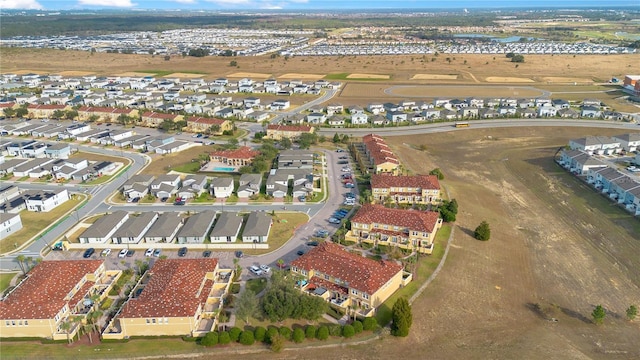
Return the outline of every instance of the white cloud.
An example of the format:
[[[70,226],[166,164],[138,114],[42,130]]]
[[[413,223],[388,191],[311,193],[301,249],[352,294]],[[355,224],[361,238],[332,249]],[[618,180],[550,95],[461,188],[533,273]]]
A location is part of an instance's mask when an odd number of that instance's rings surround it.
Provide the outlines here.
[[[250,0],[207,0],[207,2],[208,2],[219,5],[223,7],[236,7],[240,6],[244,7],[248,5],[252,5],[252,1]]]
[[[174,0],[175,2],[183,4],[195,4],[198,2],[195,0]]]
[[[215,4],[222,8],[241,8],[250,9],[248,8],[257,9],[282,9],[287,7],[291,4],[301,4],[308,3],[309,0],[290,0],[278,1],[274,2],[261,0],[204,0],[207,2]]]
[[[79,5],[90,6],[114,7],[128,8],[133,7],[137,4],[132,3],[131,0],[79,0]]]
[[[0,0],[0,9],[44,9],[44,7],[35,0]]]

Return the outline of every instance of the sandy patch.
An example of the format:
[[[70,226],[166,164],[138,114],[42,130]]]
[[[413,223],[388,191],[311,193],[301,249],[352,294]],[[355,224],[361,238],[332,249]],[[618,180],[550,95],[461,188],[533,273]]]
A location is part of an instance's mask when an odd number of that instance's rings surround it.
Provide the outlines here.
[[[281,78],[293,79],[312,80],[316,80],[321,79],[326,75],[312,74],[292,73],[287,73],[280,76],[278,77]]]
[[[431,74],[416,74],[409,80],[456,80],[458,77],[458,75],[451,75]]]
[[[201,78],[205,75],[201,74],[185,73],[184,73],[177,72],[179,73],[174,73],[163,76],[166,78]]]
[[[127,77],[139,77],[152,76],[155,74],[149,73],[138,72],[134,72],[130,71],[132,72],[125,72],[117,74],[116,75],[116,76]]]
[[[488,82],[503,83],[525,83],[536,82],[533,80],[528,78],[508,77],[499,77],[491,76],[493,77],[488,77],[484,79]]]
[[[235,72],[237,73],[228,74],[227,77],[236,78],[263,78],[267,79],[271,77],[272,76],[271,74],[263,73],[242,72]]]
[[[84,76],[96,74],[94,72],[88,71],[63,71],[59,73],[59,75],[64,76]]]
[[[373,74],[357,73],[353,73],[347,76],[348,79],[389,79],[390,77],[389,75],[381,74]]]
[[[16,70],[18,71],[6,72],[2,72],[3,74],[7,74],[9,73],[18,75],[31,74],[46,74],[46,72],[29,70]]]
[[[593,79],[584,78],[562,77],[543,77],[542,79],[547,82],[560,83],[593,83]]]

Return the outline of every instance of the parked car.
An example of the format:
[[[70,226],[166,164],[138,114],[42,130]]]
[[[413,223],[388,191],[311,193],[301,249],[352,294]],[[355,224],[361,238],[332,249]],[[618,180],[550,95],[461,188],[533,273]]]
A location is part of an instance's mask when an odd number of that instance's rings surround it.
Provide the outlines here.
[[[203,257],[207,258],[211,257],[212,252],[208,250],[207,250],[205,251],[204,251],[202,255],[203,255]]]
[[[319,245],[319,242],[317,241],[310,241],[305,244],[308,246],[310,246],[315,247]]]
[[[109,248],[104,249],[101,253],[101,256],[105,257],[109,256],[112,250]]]
[[[135,250],[131,249],[129,250],[127,250],[126,257],[133,257],[135,253]]]
[[[186,256],[187,252],[188,252],[188,248],[187,247],[183,247],[179,249],[178,254],[179,257],[182,257]]]
[[[297,255],[301,256],[305,254],[306,253],[302,250],[298,250],[297,253]]]
[[[169,199],[166,197],[164,197],[160,199],[162,203],[163,202],[165,202]]]
[[[162,251],[161,249],[155,249],[154,253],[153,254],[154,257],[160,257],[160,255]]]
[[[126,257],[128,251],[127,249],[123,249],[119,252],[118,256],[119,258],[123,258]]]
[[[260,266],[260,270],[261,270],[265,273],[267,274],[270,273],[271,269],[268,265],[263,264],[261,265]]]
[[[249,270],[256,275],[259,276],[263,274],[263,271],[258,267],[254,265],[249,267]]]
[[[355,188],[355,185],[353,183],[349,182],[348,182],[343,185],[347,188]]]
[[[333,224],[340,224],[341,221],[338,219],[334,217],[331,217],[328,221]]]
[[[89,258],[94,254],[95,250],[94,248],[90,248],[86,250],[83,255],[83,258]]]
[[[337,149],[336,152],[341,153],[345,151],[342,149]]]
[[[329,232],[328,231],[324,229],[321,229],[316,232],[316,236],[319,237],[324,238],[328,236],[329,234]]]
[[[156,249],[151,248],[147,249],[145,253],[145,257],[149,257],[153,256],[155,250]]]
[[[236,251],[235,254],[236,258],[243,258],[244,256],[244,255],[243,251]]]
[[[341,160],[336,163],[340,165],[344,165],[348,164],[348,161],[347,160]]]

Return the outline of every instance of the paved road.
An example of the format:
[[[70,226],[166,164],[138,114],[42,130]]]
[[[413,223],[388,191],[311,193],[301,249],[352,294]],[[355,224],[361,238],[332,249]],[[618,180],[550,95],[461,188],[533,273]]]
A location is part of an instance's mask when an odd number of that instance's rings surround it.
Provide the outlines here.
[[[279,114],[271,120],[271,124],[279,124],[281,120],[294,115],[302,112],[306,110],[315,105],[318,105],[326,102],[335,96],[339,91],[338,89],[326,89],[323,95],[313,100],[307,102],[289,111],[285,112]]]

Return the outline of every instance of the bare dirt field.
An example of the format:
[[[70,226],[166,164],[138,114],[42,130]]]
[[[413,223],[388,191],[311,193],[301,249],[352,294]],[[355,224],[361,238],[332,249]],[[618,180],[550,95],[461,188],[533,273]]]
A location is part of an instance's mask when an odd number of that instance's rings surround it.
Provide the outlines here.
[[[433,74],[416,74],[412,76],[410,80],[456,80],[458,77],[458,75],[453,75]]]
[[[348,75],[346,78],[349,79],[389,79],[390,77],[389,75],[381,74],[371,74],[357,73],[353,73]]]
[[[59,74],[59,75],[64,76],[83,76],[90,75],[94,74],[94,72],[88,71],[64,71],[60,73]]]
[[[443,183],[460,205],[453,243],[445,267],[413,305],[413,326],[409,337],[402,339],[388,338],[361,345],[331,348],[300,350],[279,354],[276,358],[297,359],[339,358],[344,359],[422,358],[448,359],[640,359],[640,320],[630,323],[624,319],[625,308],[640,300],[640,222],[558,167],[552,159],[557,149],[571,139],[589,134],[614,135],[621,131],[580,128],[540,128],[536,127],[454,131],[448,133],[385,138],[389,144],[413,173],[423,173],[440,166],[446,177]],[[472,238],[473,229],[483,220],[488,220],[492,230],[491,240],[483,243]],[[609,315],[602,326],[592,325],[590,314],[596,304],[602,304]],[[551,322],[534,310],[536,302],[559,322]],[[234,358],[253,359],[264,358],[266,354],[244,355]],[[420,143],[428,146],[426,151],[415,150]]]
[[[172,168],[193,161],[198,161],[199,155],[208,154],[215,149],[213,148],[215,147],[207,145],[189,148],[178,153],[165,155],[153,155],[153,160],[141,173],[145,174],[156,175],[166,174]]]
[[[141,77],[153,75],[154,74],[143,72],[138,72],[130,71],[128,72],[124,72],[116,74],[115,74],[116,76],[131,77]]]
[[[292,79],[311,80],[315,80],[322,79],[322,78],[327,75],[315,74],[295,73],[288,73],[281,75],[277,78],[288,79]]]
[[[544,95],[545,91],[530,87],[479,86],[440,85],[402,85],[398,86],[392,86],[384,89],[384,93],[391,96],[400,97],[418,97],[425,98],[448,97],[458,97],[460,98],[471,97],[538,97]],[[356,87],[356,93],[362,90],[365,84],[347,84],[346,87]],[[353,93],[355,89],[350,89],[347,94]],[[346,89],[340,95],[346,97],[345,93]]]
[[[591,83],[595,82],[592,79],[588,78],[563,77],[562,77],[543,77],[542,80],[547,82],[554,83]]]
[[[205,76],[202,74],[187,73],[175,72],[177,73],[173,73],[163,76],[166,78],[201,78]]]
[[[228,74],[227,77],[236,78],[262,78],[267,79],[271,77],[273,75],[269,74],[263,73],[241,72],[234,72],[236,73]]]
[[[508,77],[502,77],[493,76],[485,78],[485,81],[492,83],[525,83],[536,82],[533,80],[528,78]]]

